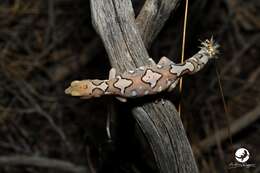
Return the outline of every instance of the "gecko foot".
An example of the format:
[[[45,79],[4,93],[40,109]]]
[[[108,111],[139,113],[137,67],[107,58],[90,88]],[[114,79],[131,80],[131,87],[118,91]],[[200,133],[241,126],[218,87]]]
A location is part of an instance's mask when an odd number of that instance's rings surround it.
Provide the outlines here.
[[[166,65],[174,63],[169,59],[167,57],[163,56],[163,58],[162,56],[158,63],[160,65]]]
[[[115,98],[122,102],[127,102],[127,99],[122,97],[117,97]]]

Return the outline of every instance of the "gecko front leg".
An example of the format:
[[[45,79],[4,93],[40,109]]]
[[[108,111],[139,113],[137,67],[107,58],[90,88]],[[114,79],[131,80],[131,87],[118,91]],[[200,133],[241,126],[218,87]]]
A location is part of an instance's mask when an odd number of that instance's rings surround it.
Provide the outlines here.
[[[116,69],[115,68],[111,68],[111,70],[109,72],[109,79],[117,78],[116,77]],[[122,102],[127,102],[127,99],[122,97],[117,96],[116,99],[117,99]]]
[[[118,97],[114,97],[117,99],[122,102],[127,102],[127,99],[122,97],[116,96]]]

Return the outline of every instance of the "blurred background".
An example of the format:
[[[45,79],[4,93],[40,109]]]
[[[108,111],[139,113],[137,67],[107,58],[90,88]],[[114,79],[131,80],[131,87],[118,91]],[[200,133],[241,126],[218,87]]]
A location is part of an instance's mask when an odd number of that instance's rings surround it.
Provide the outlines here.
[[[116,172],[125,173],[158,172],[150,149],[145,141],[140,140],[139,130],[131,114],[114,114],[116,108],[125,105],[104,96],[100,99],[82,100],[64,95],[64,90],[72,80],[94,78],[103,79],[107,78],[110,67],[106,52],[99,37],[95,32],[91,24],[89,1],[83,0],[0,0],[0,137],[0,173],[27,173],[79,172],[85,169],[92,173],[99,172]],[[260,0],[220,0],[216,1],[202,0],[190,1],[189,8],[185,55],[187,59],[198,51],[199,41],[209,38],[213,35],[221,46],[219,58],[208,65],[200,72],[195,75],[185,77],[182,95],[181,99],[172,97],[173,102],[177,104],[181,102],[183,111],[181,117],[196,158],[199,169],[202,173],[213,172],[260,172],[260,120],[260,53]],[[169,19],[149,50],[149,54],[157,61],[162,56],[166,56],[176,62],[180,62],[182,36],[184,12],[184,2],[181,2],[179,8],[173,12]],[[234,151],[241,147],[246,147],[251,154],[248,163],[255,164],[255,168],[244,168],[228,169],[230,163],[235,162]],[[133,5],[137,15],[143,4],[143,0],[133,0]],[[112,138],[108,137],[106,129],[109,116]],[[116,106],[111,106],[112,100]]]

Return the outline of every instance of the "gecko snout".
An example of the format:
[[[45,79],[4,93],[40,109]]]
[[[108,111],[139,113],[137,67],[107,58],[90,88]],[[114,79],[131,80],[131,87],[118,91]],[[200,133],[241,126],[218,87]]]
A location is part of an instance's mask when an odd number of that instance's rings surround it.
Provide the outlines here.
[[[65,89],[65,94],[67,94],[73,96],[84,96],[89,95],[88,89],[88,85],[86,81],[73,81],[67,89]]]

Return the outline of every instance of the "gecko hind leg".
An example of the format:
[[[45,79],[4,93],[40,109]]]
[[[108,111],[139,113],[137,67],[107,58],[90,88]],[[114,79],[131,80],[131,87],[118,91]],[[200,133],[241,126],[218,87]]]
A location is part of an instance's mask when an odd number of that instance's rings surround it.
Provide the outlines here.
[[[166,57],[164,56],[162,57],[161,58],[158,63],[158,65],[164,65],[171,64],[174,62],[172,61]]]
[[[151,58],[148,59],[148,60],[151,66],[152,65],[156,65],[155,61]]]
[[[170,92],[175,88],[176,88],[177,84],[178,84],[180,79],[179,78],[175,80],[169,87],[167,91]]]

